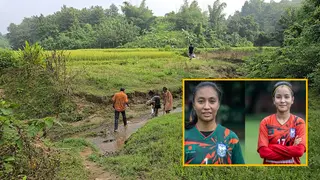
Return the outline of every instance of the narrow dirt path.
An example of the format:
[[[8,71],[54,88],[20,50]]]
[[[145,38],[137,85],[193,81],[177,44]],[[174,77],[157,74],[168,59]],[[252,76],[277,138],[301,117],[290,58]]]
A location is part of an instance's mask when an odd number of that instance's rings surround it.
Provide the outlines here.
[[[80,155],[83,159],[86,170],[88,170],[89,174],[88,180],[119,180],[120,178],[113,174],[106,171],[101,167],[99,166],[95,163],[89,160],[88,161],[88,157],[94,152],[90,149],[92,148],[86,147],[81,153],[80,151]]]
[[[113,132],[113,124],[110,124],[106,127],[99,127],[97,130],[101,132],[98,136],[86,138],[86,140],[87,140],[92,143],[99,149],[100,153],[106,155],[111,154],[119,150],[123,147],[126,140],[134,133],[140,128],[144,126],[151,118],[150,113],[146,114],[144,114],[137,118],[132,119],[128,122],[128,126],[125,128],[123,125],[122,119],[120,117],[119,121],[119,125],[118,132]],[[181,112],[181,107],[178,107],[172,111],[172,113]],[[162,111],[159,115],[159,117],[163,115]]]
[[[84,138],[95,145],[99,150],[100,154],[108,155],[120,150],[124,145],[126,140],[135,132],[140,128],[144,126],[147,122],[147,121],[151,119],[150,114],[144,114],[140,116],[142,117],[132,119],[128,124],[127,128],[124,128],[120,117],[119,126],[119,131],[115,133],[111,131],[113,126],[114,125],[110,124],[106,127],[100,127],[93,130],[99,132],[103,131],[105,133],[100,133],[100,135],[96,137],[90,137]],[[89,172],[89,180],[118,180],[122,178],[105,170],[101,166],[87,159],[93,152],[91,148],[88,147],[83,150],[80,154],[84,161],[84,165]],[[181,106],[172,111],[172,113],[181,112]],[[163,115],[162,111],[159,116]]]

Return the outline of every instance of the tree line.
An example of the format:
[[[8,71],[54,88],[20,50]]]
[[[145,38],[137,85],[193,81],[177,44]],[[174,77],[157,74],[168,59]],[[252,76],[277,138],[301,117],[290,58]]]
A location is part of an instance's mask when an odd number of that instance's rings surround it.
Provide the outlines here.
[[[119,8],[112,3],[109,8],[104,9],[102,6],[93,6],[89,8],[77,9],[63,5],[59,11],[47,16],[42,15],[29,17],[25,17],[20,24],[11,23],[8,28],[8,32],[5,36],[0,34],[0,47],[7,47],[9,43],[12,49],[17,49],[22,48],[26,40],[32,44],[37,42],[46,49],[108,48],[123,47],[135,48],[136,47],[162,47],[166,46],[185,47],[190,43],[194,44],[198,47],[222,47],[229,46],[233,47],[248,46],[278,46],[282,45],[284,37],[283,33],[291,22],[292,11],[301,5],[301,0],[283,0],[279,2],[272,1],[268,4],[262,0],[249,0],[245,2],[241,9],[228,17],[223,12],[227,4],[218,0],[214,1],[212,5],[208,5],[208,8],[202,10],[196,0],[191,2],[184,0],[178,12],[169,12],[162,16],[155,16],[152,11],[146,4],[146,0],[142,0],[141,5],[135,6],[125,1]],[[6,38],[10,43],[4,41]]]
[[[286,15],[279,20],[287,24],[283,30],[283,42],[281,47],[272,52],[266,52],[247,58],[242,68],[246,75],[246,77],[277,78],[308,78],[309,82],[309,86],[316,90],[317,95],[320,91],[320,24],[320,4],[319,0],[305,0],[300,8],[287,10]]]

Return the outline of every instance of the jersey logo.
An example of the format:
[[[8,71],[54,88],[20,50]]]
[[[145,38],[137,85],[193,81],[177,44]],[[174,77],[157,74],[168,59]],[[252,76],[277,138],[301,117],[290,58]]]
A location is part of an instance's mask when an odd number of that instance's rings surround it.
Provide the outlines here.
[[[295,128],[290,128],[290,136],[291,138],[295,137]]]
[[[193,145],[186,145],[185,149],[185,153],[187,154],[191,154],[196,153],[196,145],[192,144]]]
[[[274,134],[274,129],[269,129],[268,132],[269,137],[270,136]]]
[[[217,147],[217,154],[221,157],[225,157],[226,155],[227,148],[225,144],[219,143]]]

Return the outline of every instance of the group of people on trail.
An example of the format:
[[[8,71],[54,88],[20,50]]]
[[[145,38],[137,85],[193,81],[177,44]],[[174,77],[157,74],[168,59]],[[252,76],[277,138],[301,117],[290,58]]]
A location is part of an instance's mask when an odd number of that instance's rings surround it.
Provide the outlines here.
[[[127,126],[127,122],[126,115],[125,111],[127,107],[129,107],[127,94],[125,92],[125,88],[120,88],[120,92],[115,93],[113,97],[112,97],[114,112],[115,112],[114,127],[114,132],[118,132],[118,123],[120,112],[122,115],[123,121],[125,129]],[[152,117],[157,117],[158,115],[159,110],[161,107],[161,99],[160,95],[156,92],[152,91],[148,91],[150,92],[148,93],[151,98],[148,102],[147,100],[147,105],[150,105],[152,109]],[[163,112],[168,114],[173,108],[173,97],[170,91],[165,87],[163,87],[163,92],[162,96],[163,104]]]
[[[168,87],[163,87],[162,99],[159,94],[159,93],[152,91],[148,93],[151,98],[148,102],[147,100],[147,105],[151,106],[151,113],[152,117],[157,117],[159,113],[159,109],[161,109],[161,98],[163,101],[163,113],[170,113],[170,112],[173,108],[173,97],[171,93],[167,88]],[[114,128],[114,132],[118,132],[118,122],[120,114],[121,112],[123,119],[124,127],[127,127],[127,122],[125,109],[129,106],[128,102],[128,98],[123,87],[122,89],[121,87],[120,92],[115,93],[112,99],[113,103],[113,106],[115,114]],[[190,59],[195,58],[194,50],[194,46],[190,43],[188,50],[188,55]]]

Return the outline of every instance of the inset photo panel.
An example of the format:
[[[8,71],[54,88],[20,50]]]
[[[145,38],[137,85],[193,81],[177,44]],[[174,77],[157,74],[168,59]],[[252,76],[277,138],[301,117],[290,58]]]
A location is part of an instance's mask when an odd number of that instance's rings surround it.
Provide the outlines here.
[[[271,80],[249,80],[245,81],[245,152],[245,160],[246,164],[251,165],[276,166],[293,166],[291,165],[307,166],[307,101],[307,79],[281,79]]]
[[[244,166],[246,154],[244,153],[245,147],[245,81],[216,79],[183,79],[183,137],[183,143],[182,147],[183,155],[183,162],[184,166],[218,166],[239,164]]]

